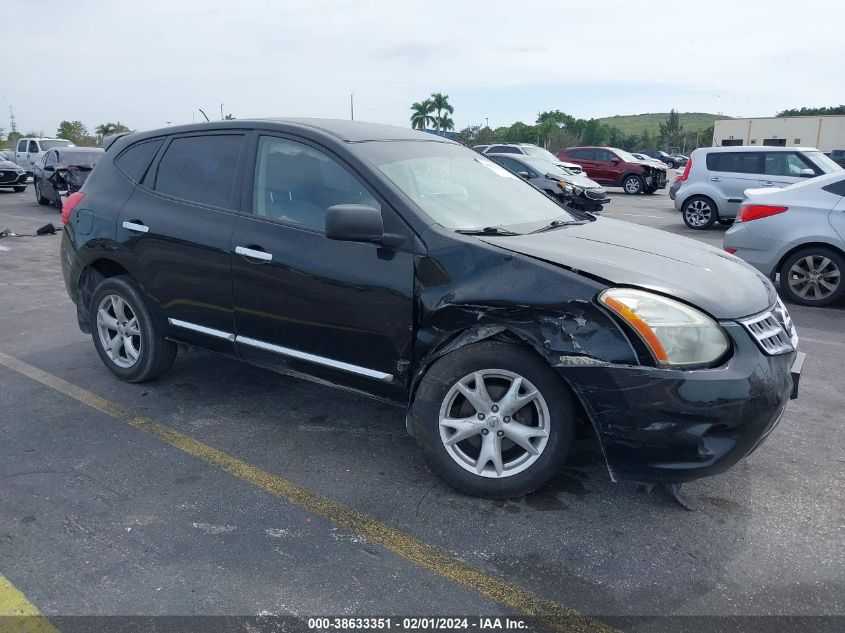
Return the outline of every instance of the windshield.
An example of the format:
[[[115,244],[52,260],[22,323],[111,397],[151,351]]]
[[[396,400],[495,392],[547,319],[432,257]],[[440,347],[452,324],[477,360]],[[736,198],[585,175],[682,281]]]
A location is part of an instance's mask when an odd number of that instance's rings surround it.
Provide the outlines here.
[[[830,158],[819,151],[814,151],[810,152],[803,152],[804,156],[810,160],[824,172],[822,173],[831,173],[841,171],[842,167],[835,162]]]
[[[568,171],[544,159],[527,156],[523,156],[520,161],[531,167],[542,175],[550,174],[561,178],[572,175]]]
[[[70,147],[74,144],[66,140],[41,140],[39,142],[42,149],[46,151],[58,147]]]
[[[619,158],[626,162],[640,162],[640,160],[631,154],[623,150],[615,148],[609,148],[615,153],[616,153]]]
[[[494,162],[462,146],[438,142],[392,141],[360,143],[358,148],[362,155],[433,220],[449,229],[470,229],[527,224],[546,223],[553,219],[574,220],[573,216],[547,196]]]
[[[559,162],[559,159],[553,154],[547,150],[543,148],[536,146],[522,146],[522,148],[528,155],[539,158],[549,161]]]

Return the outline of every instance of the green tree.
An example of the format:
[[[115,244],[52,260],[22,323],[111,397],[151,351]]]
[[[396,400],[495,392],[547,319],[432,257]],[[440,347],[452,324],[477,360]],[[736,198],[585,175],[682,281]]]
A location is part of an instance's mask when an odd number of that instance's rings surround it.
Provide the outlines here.
[[[840,106],[820,107],[807,107],[787,109],[777,113],[776,116],[780,117],[795,116],[810,116],[833,115],[845,115],[845,105],[838,105]]]
[[[435,120],[436,126],[439,131],[445,131],[454,130],[454,122],[448,114],[445,113],[441,115],[436,117]]]
[[[589,119],[584,125],[581,134],[581,142],[585,145],[601,145],[605,144],[608,134],[608,128],[599,121],[595,119]]]
[[[641,149],[648,151],[653,151],[656,149],[654,140],[651,134],[647,128],[645,128],[642,133],[639,139],[640,150]]]
[[[442,113],[445,112],[449,114],[454,114],[454,107],[449,102],[449,96],[441,93],[432,93],[430,99],[433,109],[436,113],[435,120],[435,124],[437,127],[437,132],[442,131],[438,122],[442,119]]]
[[[684,128],[680,121],[680,115],[672,108],[665,123],[659,123],[660,139],[664,146],[669,147],[682,147],[684,144]]]
[[[130,131],[130,129],[119,121],[115,122],[111,122],[100,124],[95,129],[95,134],[101,138],[111,135]]]
[[[422,131],[426,130],[428,126],[435,124],[435,120],[432,114],[434,108],[431,100],[427,99],[421,102],[416,102],[411,105],[411,109],[412,113],[410,118],[413,129],[418,129]]]
[[[70,121],[64,120],[59,125],[56,133],[58,138],[66,139],[77,145],[85,145],[90,136],[86,127],[81,121]]]

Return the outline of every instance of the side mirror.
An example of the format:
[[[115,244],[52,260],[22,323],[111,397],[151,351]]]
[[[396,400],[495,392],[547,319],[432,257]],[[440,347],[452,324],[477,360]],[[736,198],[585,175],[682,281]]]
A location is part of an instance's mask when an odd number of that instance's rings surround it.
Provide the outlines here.
[[[615,165],[620,163],[622,161],[617,157],[613,157],[610,161],[611,163]]]
[[[517,175],[526,180],[530,178],[530,174],[526,171],[519,171],[521,172],[517,172]]]
[[[43,168],[44,171],[54,171],[54,166],[50,165],[44,165]]]
[[[815,171],[809,168],[805,168],[800,171],[799,176],[803,178],[813,178],[816,176]]]
[[[380,210],[366,205],[354,204],[342,204],[329,207],[326,211],[325,224],[326,236],[331,239],[342,241],[371,242],[381,243],[385,237],[384,232],[383,220]]]

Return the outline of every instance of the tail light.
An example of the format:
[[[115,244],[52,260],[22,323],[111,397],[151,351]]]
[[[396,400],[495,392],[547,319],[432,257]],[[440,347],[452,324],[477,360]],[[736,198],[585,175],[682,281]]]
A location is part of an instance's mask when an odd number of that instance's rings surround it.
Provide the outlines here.
[[[744,222],[767,217],[782,213],[787,211],[789,207],[781,206],[764,205],[756,204],[746,204],[741,207],[738,218],[739,222]]]
[[[692,166],[692,159],[690,158],[687,162],[682,173],[675,178],[675,183],[682,182],[688,179],[689,174]]]
[[[80,192],[75,192],[66,198],[63,204],[61,212],[61,219],[63,224],[67,224],[71,213],[75,208],[84,198],[86,195]]]
[[[727,253],[731,254],[735,254],[737,251],[737,249],[732,247],[725,247],[724,249]]]

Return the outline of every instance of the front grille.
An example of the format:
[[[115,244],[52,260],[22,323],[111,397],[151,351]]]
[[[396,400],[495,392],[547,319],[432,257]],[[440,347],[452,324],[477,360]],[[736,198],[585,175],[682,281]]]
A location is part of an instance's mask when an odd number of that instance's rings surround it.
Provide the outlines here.
[[[591,189],[586,189],[584,193],[587,198],[594,200],[604,200],[606,197],[606,193],[604,189],[600,188],[595,188]]]
[[[8,184],[9,183],[16,183],[19,179],[19,174],[15,171],[5,170],[0,172],[0,183]]]
[[[741,321],[741,323],[751,335],[763,351],[770,355],[775,355],[787,353],[793,351],[797,348],[798,340],[797,334],[791,319],[779,298],[777,304],[773,309],[761,314]]]

